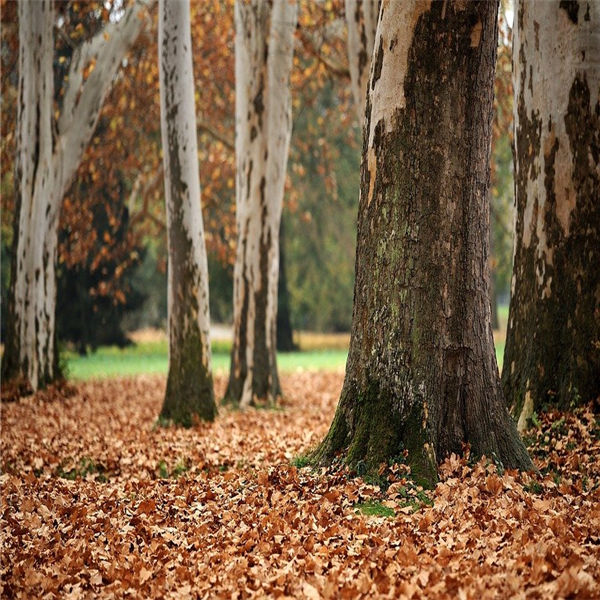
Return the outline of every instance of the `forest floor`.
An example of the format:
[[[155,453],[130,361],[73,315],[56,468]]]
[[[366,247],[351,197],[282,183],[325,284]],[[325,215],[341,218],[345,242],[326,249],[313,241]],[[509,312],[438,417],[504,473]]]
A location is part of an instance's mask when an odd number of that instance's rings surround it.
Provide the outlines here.
[[[415,487],[401,463],[381,472],[390,485],[380,487],[337,469],[319,470],[304,467],[306,452],[323,438],[331,421],[342,382],[342,373],[307,372],[283,376],[286,399],[278,410],[222,411],[214,424],[185,429],[156,427],[165,384],[162,376],[80,382],[72,392],[47,391],[1,407],[1,446],[0,597],[5,598],[125,598],[243,598],[250,597],[347,598],[370,597],[409,598],[598,598],[600,594],[600,422],[588,409],[574,415],[550,414],[537,419],[526,440],[542,476],[499,473],[494,465],[451,456],[441,468],[441,481],[432,492]],[[225,382],[220,376],[215,384],[222,395]]]

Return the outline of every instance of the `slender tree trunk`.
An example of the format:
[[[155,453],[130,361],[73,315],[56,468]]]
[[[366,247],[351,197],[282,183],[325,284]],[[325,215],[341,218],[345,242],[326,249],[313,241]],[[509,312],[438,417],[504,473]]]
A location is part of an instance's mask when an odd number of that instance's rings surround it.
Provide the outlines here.
[[[204,420],[213,420],[216,414],[211,368],[208,272],[202,217],[198,160],[189,0],[159,0],[159,60],[162,138],[168,242],[168,312],[169,334],[169,368],[166,391],[161,417],[189,427],[194,416]]]
[[[30,2],[23,0],[19,3],[19,92],[15,189],[16,190],[10,298],[8,305],[6,348],[2,365],[2,378],[22,380],[35,390],[59,376],[55,340],[56,277],[55,270],[59,216],[62,198],[80,162],[88,142],[95,128],[102,104],[117,69],[128,48],[138,35],[144,22],[138,15],[142,3],[136,3],[128,8],[120,21],[111,24],[76,50],[72,58],[59,115],[55,116],[53,63],[54,45],[53,30],[55,19],[53,2],[49,0]],[[84,82],[83,74],[93,59],[96,66]]]
[[[355,104],[360,125],[364,123],[367,89],[369,78],[369,70],[371,63],[380,4],[380,0],[345,0],[345,8],[348,36],[347,41],[350,77]]]
[[[488,183],[494,68],[497,40],[497,2],[433,2],[413,0],[384,3],[380,14],[367,105],[359,207],[353,321],[345,381],[337,411],[328,434],[314,456],[318,462],[328,462],[340,452],[348,464],[359,472],[376,473],[379,466],[407,451],[414,479],[427,486],[436,480],[437,464],[452,452],[460,453],[466,441],[475,454],[488,456],[507,467],[531,468],[532,464],[506,408],[500,386],[490,323],[488,247],[489,243]]]
[[[52,129],[52,109],[54,92],[53,69],[53,37],[54,15],[52,3],[45,0],[34,4],[19,3],[19,93],[17,125],[16,192],[12,270],[12,283],[6,346],[3,364],[3,379],[25,379],[34,390],[55,378],[57,364],[56,360],[54,326],[56,289],[55,266],[57,243],[57,226],[60,198],[58,175],[55,164],[54,147],[55,141]]]
[[[515,14],[513,61],[515,128],[515,195],[517,219],[511,298],[503,374],[504,391],[514,414],[519,417],[519,426],[524,427],[532,412],[550,404],[565,407],[600,398],[600,4],[596,1],[529,1],[517,3]]]
[[[296,350],[297,348],[293,340],[293,332],[290,315],[289,300],[289,293],[287,283],[285,260],[284,219],[282,219],[280,225],[279,248],[279,268],[278,291],[278,301],[277,324],[276,332],[277,338],[277,351],[290,352]]]
[[[288,152],[292,125],[289,81],[293,54],[293,36],[296,24],[297,10],[294,0],[275,0],[271,2],[237,0],[235,6],[236,38],[236,150],[237,172],[236,196],[237,252],[234,270],[234,338],[231,359],[231,373],[225,399],[245,407],[258,398],[272,402],[281,393],[276,362],[277,295],[279,264],[279,231]]]
[[[489,216],[489,238],[490,242],[489,249],[490,276],[489,280],[490,290],[491,320],[491,325],[493,330],[498,330],[499,328],[498,302],[494,277],[494,269],[496,265],[496,262],[494,254],[494,247],[493,216],[493,212],[490,207]],[[491,208],[491,202],[493,202],[493,198],[491,192],[488,195],[488,201]]]

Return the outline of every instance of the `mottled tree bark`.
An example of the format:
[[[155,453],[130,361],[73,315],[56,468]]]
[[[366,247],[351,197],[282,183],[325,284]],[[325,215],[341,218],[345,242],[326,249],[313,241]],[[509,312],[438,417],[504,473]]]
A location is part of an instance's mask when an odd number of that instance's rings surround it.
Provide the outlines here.
[[[531,413],[550,404],[564,408],[600,397],[600,3],[592,1],[530,1],[517,3],[515,14],[513,61],[515,129],[515,173],[516,235],[510,309],[502,380],[505,393],[514,414],[519,417],[519,426],[524,428]]]
[[[10,298],[8,307],[6,347],[2,364],[2,378],[23,380],[34,390],[58,377],[55,337],[56,276],[55,269],[59,215],[62,198],[80,164],[84,151],[93,132],[105,97],[123,57],[140,32],[144,21],[139,16],[140,9],[146,2],[133,3],[118,22],[109,24],[100,32],[75,50],[64,86],[60,109],[55,112],[53,61],[55,16],[53,2],[46,0],[32,2],[20,1],[19,6],[19,95],[17,117],[17,151],[15,177],[15,206]],[[84,73],[91,61],[95,61],[95,68],[84,81]]]
[[[162,138],[168,242],[168,291],[169,367],[166,391],[161,417],[189,427],[194,417],[212,421],[216,414],[211,368],[208,272],[202,217],[198,160],[189,0],[159,0],[159,60]]]
[[[466,441],[476,455],[485,455],[507,467],[532,468],[532,464],[506,408],[500,386],[490,323],[488,247],[489,243],[489,164],[494,68],[497,39],[497,2],[433,2],[413,0],[384,3],[380,14],[367,103],[360,190],[353,319],[350,348],[342,394],[330,431],[314,455],[317,462],[327,462],[340,453],[349,465],[361,472],[376,473],[380,465],[407,451],[414,479],[430,486],[437,478],[437,464],[452,452],[460,453]]]
[[[225,400],[244,406],[254,403],[255,397],[272,403],[281,392],[276,363],[276,335],[279,258],[279,231],[288,153],[292,125],[289,81],[293,54],[293,37],[297,16],[296,2],[288,0],[276,0],[272,2],[237,0],[235,6],[236,39],[236,153],[237,171],[236,194],[237,253],[234,268],[234,332],[229,383]]]
[[[345,8],[348,37],[347,42],[348,50],[349,68],[353,95],[359,121],[362,127],[364,120],[370,67],[375,38],[380,0],[345,0]]]

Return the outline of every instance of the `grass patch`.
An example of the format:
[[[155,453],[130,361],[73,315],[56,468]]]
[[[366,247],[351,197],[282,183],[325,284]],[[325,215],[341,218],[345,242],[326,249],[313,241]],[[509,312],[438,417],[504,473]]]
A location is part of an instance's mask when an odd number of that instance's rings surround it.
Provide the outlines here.
[[[301,454],[294,457],[291,461],[291,465],[299,469],[311,466],[310,456],[307,454]]]
[[[78,464],[70,469],[66,470],[62,464],[56,469],[56,476],[72,481],[85,477],[90,474],[97,474],[96,480],[102,482],[106,482],[108,477],[104,474],[105,468],[101,465],[94,462],[92,458],[83,457]]]
[[[142,375],[143,374],[159,374],[166,375],[168,370],[168,343],[165,341],[145,342],[121,349],[117,347],[102,347],[85,357],[72,352],[65,352],[65,359],[70,376],[74,380]],[[278,369],[283,373],[301,370],[336,370],[344,368],[347,356],[347,350],[317,350],[305,352],[278,353]],[[218,341],[213,346],[213,369],[216,374],[227,374],[230,364],[229,343]]]
[[[186,460],[180,459],[175,465],[172,469],[169,469],[166,461],[162,460],[158,463],[157,470],[157,474],[159,478],[163,479],[174,478],[176,479],[189,470],[189,465]]]
[[[134,345],[123,348],[112,347],[102,347],[85,357],[71,351],[65,351],[62,356],[70,378],[77,380],[130,376],[146,374],[167,374],[168,366],[168,340],[162,331],[151,335],[131,335],[137,341]],[[295,334],[301,350],[287,353],[278,353],[277,359],[279,372],[288,373],[300,370],[321,371],[341,370],[345,368],[349,338],[349,334],[323,334],[307,332],[299,332]],[[231,340],[215,339],[212,343],[213,370],[217,374],[227,374],[230,366]],[[500,306],[499,311],[501,329],[494,332],[496,356],[500,369],[502,368],[505,340],[505,330],[508,310],[508,306]]]
[[[391,518],[395,517],[395,511],[392,509],[383,505],[381,502],[371,501],[366,502],[358,503],[353,506],[359,512],[367,516],[373,516]]]

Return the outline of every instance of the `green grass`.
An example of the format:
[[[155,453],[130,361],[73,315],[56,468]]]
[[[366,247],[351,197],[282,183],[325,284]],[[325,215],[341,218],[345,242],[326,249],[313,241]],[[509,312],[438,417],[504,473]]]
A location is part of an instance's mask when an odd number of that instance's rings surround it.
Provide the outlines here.
[[[166,340],[144,342],[122,349],[115,347],[102,347],[95,352],[83,357],[73,352],[65,352],[65,358],[69,378],[76,380],[85,380],[95,378],[130,376],[144,374],[166,374],[168,366],[168,344]],[[278,367],[281,372],[288,373],[300,370],[331,370],[344,369],[348,351],[343,348],[330,348],[320,350],[316,349],[287,353],[278,353]],[[213,369],[216,374],[227,373],[230,365],[230,342],[218,340],[213,343]],[[504,333],[495,332],[496,354],[499,366],[501,369],[504,350]],[[501,326],[506,324],[508,308],[501,305],[499,312]]]
[[[140,343],[123,349],[115,347],[101,347],[96,352],[83,356],[70,352],[65,353],[69,379],[84,380],[95,378],[130,376],[142,374],[166,374],[168,366],[168,347],[166,341]],[[306,370],[327,370],[344,369],[347,354],[345,350],[316,350],[307,352],[278,353],[278,366],[280,371],[285,373],[293,372],[299,369]],[[219,342],[213,345],[213,368],[216,373],[226,373],[230,367],[229,344]]]

